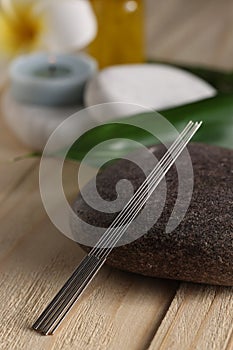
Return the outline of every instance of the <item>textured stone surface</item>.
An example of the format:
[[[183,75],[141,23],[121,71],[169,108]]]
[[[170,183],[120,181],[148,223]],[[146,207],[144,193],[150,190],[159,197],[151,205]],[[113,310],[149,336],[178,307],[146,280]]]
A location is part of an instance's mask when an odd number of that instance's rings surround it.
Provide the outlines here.
[[[115,248],[108,260],[108,264],[121,269],[145,275],[166,278],[213,284],[233,285],[233,158],[233,151],[213,146],[198,144],[190,144],[189,149],[192,158],[195,178],[193,197],[186,216],[176,230],[169,234],[165,233],[165,227],[174,205],[177,194],[177,178],[175,168],[171,169],[167,176],[167,187],[168,193],[165,206],[162,215],[155,225],[144,236],[132,243],[121,247]],[[115,196],[114,181],[127,176],[132,182],[135,188],[143,181],[143,175],[139,168],[125,160],[121,160],[104,171],[98,178],[98,188],[100,193],[105,199],[113,200]],[[88,222],[103,227],[107,227],[113,218],[110,214],[101,214],[87,206],[80,196],[74,205],[78,215]],[[154,152],[159,159],[165,150],[160,146],[155,146]]]

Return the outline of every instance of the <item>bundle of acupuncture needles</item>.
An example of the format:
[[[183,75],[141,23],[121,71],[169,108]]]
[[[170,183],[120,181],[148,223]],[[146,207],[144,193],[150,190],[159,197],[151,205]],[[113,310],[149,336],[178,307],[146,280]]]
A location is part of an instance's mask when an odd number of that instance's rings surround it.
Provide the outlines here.
[[[193,123],[191,120],[182,132],[148,176],[119,214],[107,229],[97,243],[83,260],[62,288],[54,298],[34,324],[32,328],[44,335],[48,335],[54,333],[77,300],[105,262],[108,256],[125,233],[129,226],[134,220],[164,177],[200,127],[202,122]]]

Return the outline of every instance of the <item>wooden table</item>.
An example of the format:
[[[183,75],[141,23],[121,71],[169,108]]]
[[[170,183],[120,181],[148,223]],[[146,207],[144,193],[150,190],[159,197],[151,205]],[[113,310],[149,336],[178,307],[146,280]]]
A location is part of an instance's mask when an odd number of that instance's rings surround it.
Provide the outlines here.
[[[8,160],[27,151],[8,130],[0,117],[0,272],[1,276],[0,293],[0,350],[22,349],[27,350],[91,349],[100,350],[152,350],[161,349],[184,350],[188,349],[215,350],[233,349],[233,294],[231,288],[215,287],[146,278],[104,267],[56,335],[47,337],[40,336],[29,328],[47,303],[68,277],[83,255],[81,249],[58,232],[50,222],[42,206],[38,184],[38,171],[39,161],[34,159],[11,163]],[[176,0],[160,1],[149,0],[148,5],[148,36],[150,56],[160,58],[182,60],[187,62],[208,63],[216,66],[229,68],[233,66],[233,47],[232,43],[233,25],[233,1],[194,1]],[[74,175],[74,164],[66,164],[65,179]],[[77,192],[72,184],[67,190],[72,196]]]

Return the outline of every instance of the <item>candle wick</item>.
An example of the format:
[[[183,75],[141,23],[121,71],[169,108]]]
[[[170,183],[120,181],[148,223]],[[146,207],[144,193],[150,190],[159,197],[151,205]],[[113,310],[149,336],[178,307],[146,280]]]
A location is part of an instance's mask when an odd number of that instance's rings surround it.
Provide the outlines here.
[[[57,68],[56,63],[50,63],[49,66],[49,71],[51,75],[55,75]]]

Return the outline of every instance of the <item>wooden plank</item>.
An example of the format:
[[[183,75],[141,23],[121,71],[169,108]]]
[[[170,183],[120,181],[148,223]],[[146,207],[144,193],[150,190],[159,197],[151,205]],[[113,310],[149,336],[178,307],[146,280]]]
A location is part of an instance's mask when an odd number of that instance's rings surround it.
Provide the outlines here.
[[[0,324],[1,342],[3,349],[69,349],[73,348],[78,349],[119,349],[119,344],[127,345],[126,349],[142,349],[148,343],[171,301],[176,287],[174,283],[136,276],[104,267],[75,309],[68,318],[59,332],[54,337],[42,337],[29,329],[30,326],[50,299],[61,286],[78,262],[83,254],[76,245],[58,233],[46,218],[40,225],[34,225],[33,233],[23,237],[0,264],[0,277],[1,281],[0,292],[0,312],[4,321]]]
[[[1,165],[0,192],[0,199],[1,203],[0,216],[1,227],[0,234],[0,277],[1,281],[0,290],[0,312],[4,321],[0,323],[0,349],[44,349],[103,349],[117,349],[126,347],[130,350],[146,348],[162,320],[163,316],[171,302],[177,287],[176,283],[141,277],[104,267],[66,321],[58,333],[52,337],[42,337],[29,328],[42,310],[62,285],[83,256],[82,252],[75,243],[70,241],[58,232],[49,221],[44,210],[41,202],[38,184],[38,178],[39,164],[38,160],[28,160],[12,164],[6,163]],[[77,164],[67,163],[64,172],[64,181],[69,199],[77,193],[76,178]],[[9,155],[24,151],[24,147],[18,145],[16,140],[17,147],[7,151]],[[3,136],[0,140],[2,154],[8,142]],[[7,130],[2,123],[1,133],[6,136]]]
[[[232,342],[233,320],[232,310],[233,304],[233,288],[225,287],[196,285],[183,283],[177,293],[170,307],[148,350],[163,350],[167,349],[171,350],[176,349],[183,350],[190,349],[220,350],[231,349]]]

